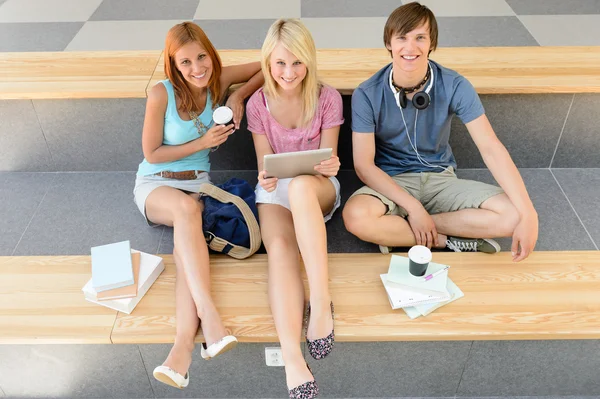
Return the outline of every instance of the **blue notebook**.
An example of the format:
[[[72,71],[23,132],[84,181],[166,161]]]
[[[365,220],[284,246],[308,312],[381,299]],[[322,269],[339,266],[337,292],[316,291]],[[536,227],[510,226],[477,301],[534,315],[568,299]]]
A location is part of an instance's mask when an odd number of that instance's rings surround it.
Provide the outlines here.
[[[122,287],[134,284],[134,280],[130,244],[129,240],[111,244],[93,247],[91,249],[92,277],[92,284],[95,290],[99,292]]]

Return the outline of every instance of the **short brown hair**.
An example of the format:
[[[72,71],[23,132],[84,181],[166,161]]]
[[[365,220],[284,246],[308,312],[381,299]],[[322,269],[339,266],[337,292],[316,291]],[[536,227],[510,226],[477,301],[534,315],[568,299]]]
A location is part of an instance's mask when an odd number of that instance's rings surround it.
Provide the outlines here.
[[[395,9],[389,16],[384,28],[384,43],[386,47],[390,45],[393,35],[404,35],[422,25],[428,23],[431,43],[430,49],[430,53],[437,48],[438,40],[438,28],[436,19],[433,13],[428,7],[417,2],[411,2]]]

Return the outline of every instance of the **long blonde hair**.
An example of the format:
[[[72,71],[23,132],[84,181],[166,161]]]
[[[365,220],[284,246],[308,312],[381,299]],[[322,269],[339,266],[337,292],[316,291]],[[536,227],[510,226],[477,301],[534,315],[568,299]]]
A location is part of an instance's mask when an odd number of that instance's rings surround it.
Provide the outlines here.
[[[307,67],[307,73],[302,83],[302,100],[303,98],[301,126],[306,126],[310,124],[316,112],[321,86],[317,74],[317,64],[316,49],[313,38],[308,30],[302,22],[298,19],[278,19],[269,29],[261,50],[262,57],[261,66],[265,81],[263,89],[268,95],[277,98],[277,83],[271,74],[270,67],[270,62],[271,54],[279,42],[289,51],[295,55]]]
[[[192,22],[184,22],[174,26],[168,31],[165,44],[164,57],[164,68],[165,74],[172,84],[180,100],[180,109],[186,112],[202,112],[196,100],[181,73],[176,67],[174,58],[177,51],[186,44],[195,42],[200,44],[206,51],[212,62],[212,74],[209,80],[207,88],[210,92],[213,104],[220,104],[221,98],[220,77],[222,69],[222,64],[219,56],[216,50],[204,32],[199,26]]]

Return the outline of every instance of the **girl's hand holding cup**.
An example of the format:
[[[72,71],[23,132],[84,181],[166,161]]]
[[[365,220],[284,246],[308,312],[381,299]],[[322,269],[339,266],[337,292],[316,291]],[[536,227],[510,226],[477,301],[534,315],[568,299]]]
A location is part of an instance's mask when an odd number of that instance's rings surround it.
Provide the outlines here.
[[[231,133],[235,132],[233,124],[223,125],[218,125],[216,124],[208,130],[199,140],[203,141],[202,142],[202,146],[204,149],[209,148],[213,149],[217,149],[219,145],[225,142]]]
[[[211,135],[208,139],[208,147],[213,151],[218,150],[219,145],[226,141],[229,135],[235,132],[235,126],[231,123],[233,118],[233,112],[228,106],[221,106],[213,111],[213,119],[214,123],[213,127],[209,129],[204,137]]]

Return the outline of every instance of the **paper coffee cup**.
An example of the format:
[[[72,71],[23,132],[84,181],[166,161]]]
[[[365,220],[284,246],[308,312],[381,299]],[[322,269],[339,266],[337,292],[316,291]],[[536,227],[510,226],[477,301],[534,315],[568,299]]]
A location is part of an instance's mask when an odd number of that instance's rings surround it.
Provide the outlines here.
[[[221,125],[225,125],[230,124],[233,118],[233,112],[229,107],[225,106],[221,106],[214,110],[213,115],[213,120],[216,124]]]
[[[409,261],[409,271],[412,275],[417,276],[423,276],[427,269],[428,265],[432,258],[432,254],[429,248],[425,246],[420,245],[416,245],[411,248],[408,253]]]

